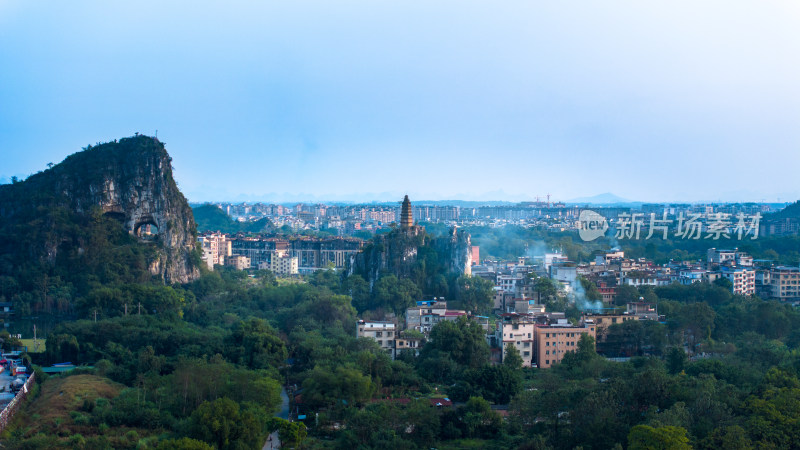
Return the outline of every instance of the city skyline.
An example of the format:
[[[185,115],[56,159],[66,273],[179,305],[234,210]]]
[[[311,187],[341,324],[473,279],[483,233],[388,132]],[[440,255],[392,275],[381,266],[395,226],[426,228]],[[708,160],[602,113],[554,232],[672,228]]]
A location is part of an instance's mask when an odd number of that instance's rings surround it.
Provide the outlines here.
[[[0,57],[5,62],[0,81],[0,150],[4,159],[1,181],[39,171],[87,145],[141,133],[160,136],[174,160],[176,181],[190,201],[390,201],[398,198],[523,201],[546,196],[565,201],[609,192],[632,201],[657,202],[744,201],[793,201],[800,197],[794,178],[800,163],[800,133],[795,125],[800,115],[800,63],[784,55],[800,54],[800,38],[794,30],[800,9],[793,1],[758,4],[727,2],[653,4],[590,2],[577,11],[548,4],[455,2],[376,4],[306,2],[220,5],[188,3],[117,5],[89,1],[58,5],[0,2]]]

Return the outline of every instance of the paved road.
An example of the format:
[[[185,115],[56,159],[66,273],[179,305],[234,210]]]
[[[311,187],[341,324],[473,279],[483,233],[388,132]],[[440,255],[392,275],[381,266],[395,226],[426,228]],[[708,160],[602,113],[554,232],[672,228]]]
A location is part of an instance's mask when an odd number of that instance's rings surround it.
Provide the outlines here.
[[[281,393],[282,404],[281,409],[275,416],[283,419],[288,420],[290,409],[288,394],[283,387]],[[277,430],[269,436],[262,449],[263,450],[271,450],[280,448],[280,442]]]
[[[282,388],[281,394],[282,404],[280,412],[275,416],[283,419],[288,420],[290,411],[289,398],[285,388]]]
[[[280,447],[280,441],[278,436],[278,432],[276,431],[269,436],[262,450],[268,450],[279,449]]]

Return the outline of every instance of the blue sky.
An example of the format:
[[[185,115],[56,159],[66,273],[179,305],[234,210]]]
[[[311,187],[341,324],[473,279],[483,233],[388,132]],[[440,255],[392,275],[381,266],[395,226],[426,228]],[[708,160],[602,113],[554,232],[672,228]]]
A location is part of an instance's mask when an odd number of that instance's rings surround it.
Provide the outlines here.
[[[27,176],[89,144],[156,130],[172,155],[178,184],[190,200],[390,200],[409,192],[412,198],[517,200],[551,193],[556,200],[612,192],[627,199],[647,201],[790,200],[800,198],[797,174],[800,163],[800,3],[793,1],[614,1],[550,2],[528,1],[405,1],[41,2],[0,0],[0,177]]]

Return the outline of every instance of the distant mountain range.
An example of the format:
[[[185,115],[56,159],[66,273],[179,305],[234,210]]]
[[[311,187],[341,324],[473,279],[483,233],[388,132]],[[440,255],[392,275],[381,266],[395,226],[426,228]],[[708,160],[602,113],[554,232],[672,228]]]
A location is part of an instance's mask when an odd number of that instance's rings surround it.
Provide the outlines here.
[[[620,197],[611,193],[604,193],[589,197],[581,197],[565,201],[565,203],[590,204],[639,204],[643,202],[634,201]]]

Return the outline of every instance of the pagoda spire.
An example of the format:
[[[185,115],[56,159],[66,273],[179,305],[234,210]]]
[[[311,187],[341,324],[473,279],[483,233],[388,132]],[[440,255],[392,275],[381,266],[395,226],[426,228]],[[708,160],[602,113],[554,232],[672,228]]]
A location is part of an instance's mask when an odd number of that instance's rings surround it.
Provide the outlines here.
[[[414,222],[413,217],[410,200],[406,194],[402,204],[401,219],[401,228],[405,229],[412,227]]]

